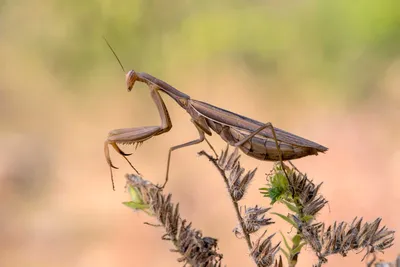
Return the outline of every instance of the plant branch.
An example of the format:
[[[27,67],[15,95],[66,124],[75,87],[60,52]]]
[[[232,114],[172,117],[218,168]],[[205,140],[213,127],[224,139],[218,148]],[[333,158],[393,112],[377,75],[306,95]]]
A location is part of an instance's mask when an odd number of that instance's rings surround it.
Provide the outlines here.
[[[235,200],[230,190],[228,190],[230,194],[229,194],[231,198],[238,220],[243,231],[243,234],[250,252],[253,249],[251,239],[249,234],[247,230],[246,231],[246,226],[242,217],[240,213],[239,205],[238,204]],[[224,181],[228,189],[230,188],[229,180],[225,174],[224,170],[220,168],[217,162],[218,159],[217,159],[213,157],[203,150],[198,153],[198,155],[207,157],[213,164],[217,169],[223,178]]]
[[[180,253],[181,257],[177,262],[183,262],[192,266],[201,266],[220,267],[223,255],[217,252],[217,239],[210,237],[203,237],[201,231],[192,228],[192,223],[188,222],[180,217],[179,210],[179,204],[173,204],[171,201],[171,194],[166,195],[156,186],[150,182],[145,180],[138,176],[131,174],[126,175],[128,189],[131,196],[131,201],[123,203],[127,206],[135,210],[141,210],[152,216],[156,217],[159,223],[158,225],[147,223],[147,225],[165,228],[166,233],[162,237],[163,240],[167,240],[172,242],[176,249],[171,251]]]

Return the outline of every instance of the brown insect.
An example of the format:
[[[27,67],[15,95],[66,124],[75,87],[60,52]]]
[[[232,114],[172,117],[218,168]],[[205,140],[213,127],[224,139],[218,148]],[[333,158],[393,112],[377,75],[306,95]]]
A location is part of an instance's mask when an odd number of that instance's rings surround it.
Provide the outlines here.
[[[167,167],[165,181],[162,188],[167,184],[172,151],[206,141],[215,153],[211,145],[204,136],[210,135],[214,132],[230,145],[237,147],[247,155],[260,160],[271,161],[279,161],[290,160],[304,157],[310,155],[316,155],[320,152],[326,152],[328,148],[306,139],[280,129],[276,128],[269,122],[263,123],[223,109],[204,102],[192,99],[186,94],[180,91],[163,81],[149,74],[130,70],[126,75],[126,82],[128,91],[131,91],[136,81],[146,83],[149,88],[151,96],[159,112],[161,120],[161,126],[149,126],[130,128],[117,129],[110,131],[107,139],[104,145],[106,160],[110,167],[111,177],[113,181],[112,168],[116,168],[111,162],[108,145],[111,145],[118,153],[124,157],[135,171],[138,172],[129,161],[127,156],[132,155],[123,152],[118,146],[118,144],[139,144],[155,136],[168,132],[172,127],[172,123],[164,102],[159,92],[163,92],[176,101],[181,107],[187,111],[191,118],[191,121],[198,131],[199,135],[196,139],[170,148],[168,154]],[[123,66],[112,48],[106,40],[106,41],[124,71]]]

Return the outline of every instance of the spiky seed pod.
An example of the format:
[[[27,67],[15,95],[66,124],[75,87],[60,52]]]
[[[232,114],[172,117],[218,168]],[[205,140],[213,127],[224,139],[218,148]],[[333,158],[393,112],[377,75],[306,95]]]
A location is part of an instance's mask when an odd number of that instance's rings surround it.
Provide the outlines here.
[[[301,229],[303,237],[317,254],[321,261],[325,262],[327,256],[334,254],[339,254],[343,256],[347,255],[349,251],[357,251],[366,249],[366,253],[363,258],[363,261],[369,253],[380,252],[392,246],[394,239],[394,231],[388,230],[385,226],[379,229],[381,218],[376,219],[375,222],[362,224],[362,218],[359,219],[355,218],[351,224],[344,222],[335,222],[325,229],[325,224],[321,223],[304,226]]]
[[[126,175],[127,185],[134,188],[138,196],[134,198],[141,202],[126,205],[136,209],[151,210],[147,213],[155,216],[161,225],[165,228],[166,234],[163,235],[162,239],[172,241],[176,248],[172,252],[178,252],[182,255],[177,261],[186,263],[193,266],[206,267],[217,267],[221,266],[221,260],[223,255],[217,252],[217,239],[210,237],[203,237],[201,231],[194,229],[191,224],[186,221],[181,219],[179,212],[179,204],[174,205],[171,201],[171,194],[166,196],[154,185],[150,182],[145,180],[138,176],[132,174]],[[138,207],[145,207],[143,208],[136,208]]]
[[[322,183],[318,185],[315,185],[312,180],[308,179],[306,174],[300,173],[295,167],[291,169],[285,165],[283,165],[283,169],[280,164],[276,164],[271,173],[267,175],[268,183],[266,188],[260,188],[262,194],[263,194],[271,199],[271,204],[273,204],[277,201],[280,201],[287,205],[292,211],[300,215],[303,221],[311,223],[315,216],[327,203],[324,197],[319,194]],[[283,170],[284,167],[285,173]]]
[[[278,261],[276,258],[275,262],[274,267],[283,267],[283,264],[282,257],[280,254],[279,259]]]
[[[259,230],[261,227],[269,225],[274,223],[271,218],[269,218],[265,217],[265,214],[271,209],[269,208],[263,208],[259,207],[256,205],[255,207],[247,208],[245,207],[244,215],[242,216],[246,229],[249,234],[253,233]],[[240,225],[239,225],[235,227],[233,231],[238,238],[242,238],[243,236],[243,231]]]
[[[222,151],[217,161],[216,162],[218,167],[225,175],[225,177],[228,177],[228,189],[231,195],[233,200],[236,202],[240,201],[243,197],[255,174],[257,169],[249,171],[245,174],[245,169],[240,166],[238,149],[236,147],[233,153],[229,153],[229,146],[227,146],[225,150]]]
[[[240,155],[237,148],[235,148],[234,152],[230,154],[229,153],[229,146],[228,144],[225,150],[222,150],[217,162],[221,169],[225,170],[226,171],[230,171],[234,168],[233,167],[237,165],[241,156]]]
[[[278,245],[273,246],[271,241],[272,237],[276,234],[273,234],[268,237],[264,239],[263,238],[266,233],[266,230],[257,240],[253,246],[253,248],[250,254],[257,265],[258,266],[263,267],[272,266],[274,263],[275,256],[276,254],[279,250],[280,243],[276,244]],[[276,262],[275,265],[276,267]]]
[[[319,196],[319,191],[322,185],[322,183],[315,185],[312,181],[308,179],[307,175],[296,172],[292,170],[288,176],[288,181],[290,190],[294,196],[299,198],[299,201],[302,207],[302,213],[305,215],[309,215],[313,216],[317,214],[328,202],[320,195]]]
[[[262,208],[257,206],[250,208],[245,208],[244,215],[239,208],[238,201],[242,199],[249,185],[255,174],[256,169],[248,172],[244,176],[245,169],[240,166],[238,150],[237,147],[233,153],[229,153],[229,146],[221,153],[220,158],[215,158],[204,151],[200,151],[198,155],[204,155],[211,161],[218,170],[223,178],[228,189],[240,224],[233,230],[237,237],[243,237],[246,241],[252,257],[258,266],[271,266],[282,267],[282,260],[274,260],[275,255],[279,249],[279,244],[273,247],[271,241],[273,235],[263,240],[264,233],[253,245],[250,238],[250,234],[255,232],[262,227],[273,223],[270,218],[266,218],[265,214],[270,208]]]

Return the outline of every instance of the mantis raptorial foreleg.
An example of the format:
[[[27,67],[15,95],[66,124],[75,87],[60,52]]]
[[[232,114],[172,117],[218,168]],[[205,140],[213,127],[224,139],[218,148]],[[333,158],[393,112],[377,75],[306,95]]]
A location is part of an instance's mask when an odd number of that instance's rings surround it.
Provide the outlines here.
[[[110,172],[113,188],[114,190],[114,186],[112,168],[119,169],[113,165],[111,159],[108,145],[111,145],[118,153],[124,157],[124,158],[135,171],[136,171],[139,176],[140,174],[138,171],[129,160],[127,156],[132,155],[122,151],[118,146],[117,143],[121,143],[132,144],[136,143],[138,144],[150,138],[159,132],[160,132],[161,128],[160,126],[149,126],[145,127],[117,129],[110,132],[108,137],[104,144],[104,149],[106,160],[110,168]]]
[[[118,169],[112,164],[111,160],[108,145],[111,145],[119,154],[123,156],[133,169],[140,175],[136,168],[132,164],[128,159],[127,156],[131,155],[124,152],[118,147],[117,143],[128,144],[139,144],[148,139],[154,136],[168,131],[171,129],[172,125],[168,112],[162,99],[157,90],[159,88],[155,85],[151,85],[149,88],[151,92],[151,96],[157,107],[161,118],[161,126],[150,126],[131,128],[118,129],[110,131],[107,140],[105,141],[104,148],[105,156],[110,168],[110,172],[113,188],[114,190],[114,184],[113,179],[112,168]]]

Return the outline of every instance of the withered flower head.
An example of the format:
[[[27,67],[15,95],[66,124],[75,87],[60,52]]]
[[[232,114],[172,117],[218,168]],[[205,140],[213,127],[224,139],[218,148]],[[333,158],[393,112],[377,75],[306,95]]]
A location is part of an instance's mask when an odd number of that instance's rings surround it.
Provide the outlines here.
[[[311,222],[315,217],[315,216],[327,203],[324,197],[319,194],[322,183],[315,185],[312,181],[308,179],[307,175],[301,173],[294,168],[291,169],[284,165],[285,173],[281,166],[277,164],[268,176],[268,182],[267,187],[260,188],[262,194],[271,199],[271,204],[278,202],[284,203],[289,209],[297,214],[301,215],[301,220],[305,222]]]
[[[333,254],[339,254],[343,256],[347,255],[350,250],[358,251],[367,250],[362,260],[371,253],[378,252],[382,252],[393,245],[395,231],[388,230],[385,226],[379,228],[381,218],[376,219],[374,222],[370,223],[367,222],[363,224],[361,218],[357,221],[356,217],[351,224],[344,222],[336,222],[326,228],[324,223],[320,223],[306,226],[301,229],[304,238],[311,246],[322,262],[326,261],[326,257]]]
[[[151,215],[155,216],[160,224],[164,227],[166,232],[162,238],[164,240],[169,240],[175,245],[176,249],[171,251],[178,252],[183,256],[177,261],[187,263],[193,266],[205,266],[210,267],[217,266],[221,266],[222,254],[217,252],[217,239],[210,237],[203,237],[202,232],[191,227],[191,223],[187,223],[186,220],[182,220],[179,213],[179,204],[174,205],[171,201],[171,194],[165,196],[156,186],[136,175],[126,175],[127,184],[131,193],[132,201],[123,204],[136,210],[142,210]]]
[[[270,235],[268,238],[262,239],[266,233],[266,230],[257,240],[253,246],[253,248],[251,252],[251,255],[253,259],[257,265],[263,267],[272,266],[274,263],[275,256],[276,254],[279,250],[280,243],[276,244],[278,245],[273,246],[271,241],[273,237],[275,234]]]
[[[255,207],[247,208],[245,206],[245,210],[243,218],[244,224],[246,229],[249,234],[253,233],[259,230],[261,227],[269,225],[274,223],[271,218],[266,218],[265,215],[270,209],[271,208],[263,208],[259,207],[256,205]],[[240,238],[243,237],[243,231],[240,225],[239,225],[234,228],[233,232],[234,232],[236,236]]]

